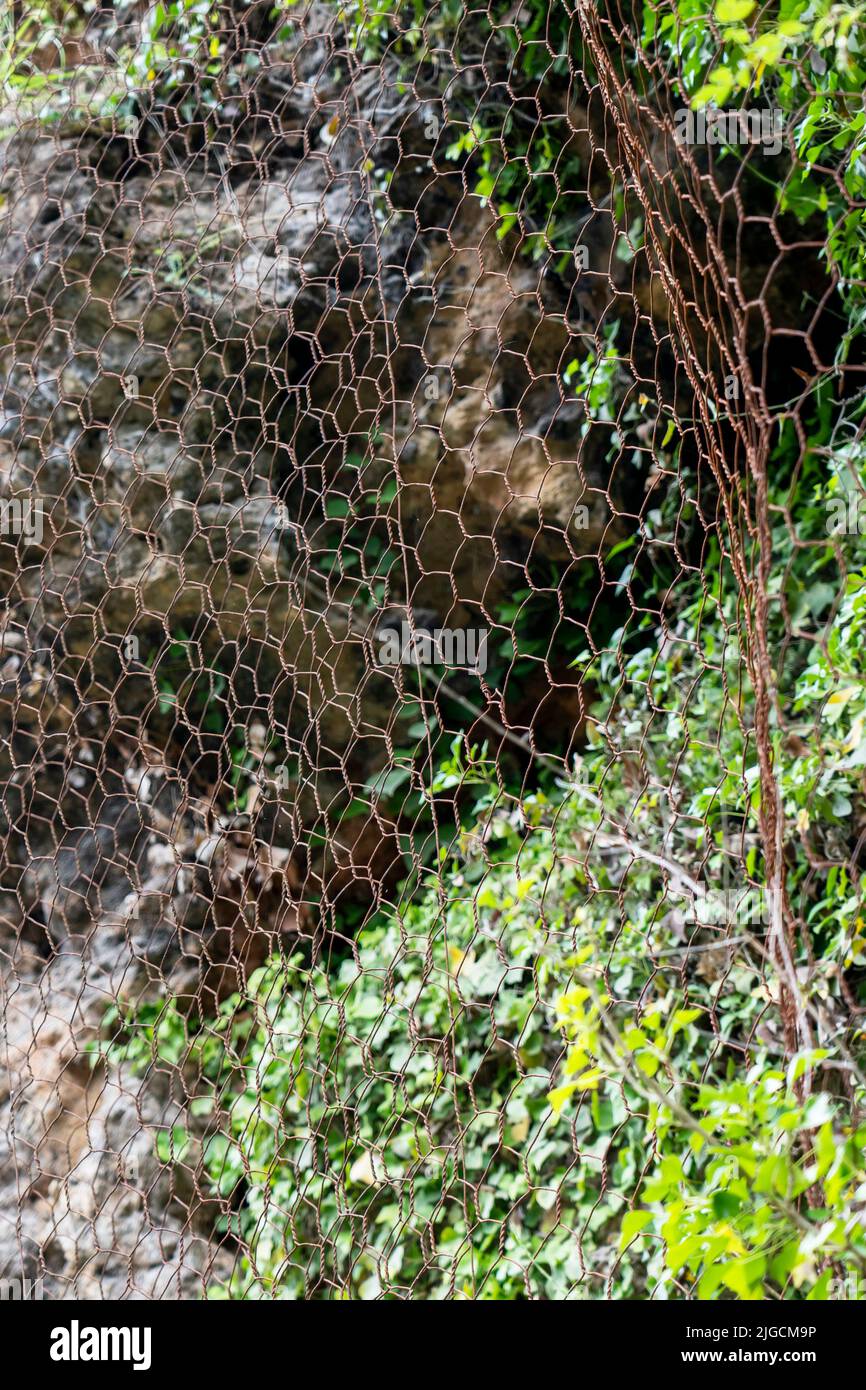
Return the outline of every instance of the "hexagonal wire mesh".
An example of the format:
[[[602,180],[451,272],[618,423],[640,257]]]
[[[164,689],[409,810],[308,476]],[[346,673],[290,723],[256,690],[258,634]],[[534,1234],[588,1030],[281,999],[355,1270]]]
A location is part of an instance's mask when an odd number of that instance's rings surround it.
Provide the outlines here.
[[[860,389],[857,351],[838,356],[843,286],[820,227],[777,196],[794,181],[795,118],[778,125],[763,99],[716,143],[679,93],[686,49],[647,40],[648,15],[591,0],[416,6],[288,3],[141,4],[18,5],[5,23],[3,143],[2,942],[4,1017],[2,1268],[58,1297],[646,1297],[664,1276],[674,1296],[690,1296],[690,1276],[660,1271],[660,1246],[619,1240],[659,1146],[650,1111],[676,1088],[674,1038],[687,1039],[691,1083],[848,1035],[859,1011],[849,958],[825,967],[806,927],[842,877],[857,905],[859,834],[825,751],[811,749],[803,670],[840,682],[831,632],[857,553],[809,527],[788,503],[816,466],[843,459],[856,483],[860,424],[839,405]],[[789,754],[809,794],[842,798],[817,838],[779,770]],[[823,171],[848,210],[860,206],[836,164]],[[799,69],[804,110],[818,79]]]

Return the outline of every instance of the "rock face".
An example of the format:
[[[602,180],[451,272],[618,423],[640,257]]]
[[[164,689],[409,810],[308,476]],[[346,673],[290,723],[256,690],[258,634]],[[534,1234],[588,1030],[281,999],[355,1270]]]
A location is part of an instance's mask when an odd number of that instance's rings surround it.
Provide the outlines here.
[[[496,239],[494,218],[488,213],[471,210],[460,214],[447,242],[434,246],[421,271],[430,297],[417,332],[425,365],[398,441],[399,470],[406,500],[407,531],[421,577],[422,600],[438,612],[451,606],[453,590],[472,605],[489,603],[515,583],[518,570],[539,556],[563,561],[602,550],[619,536],[610,503],[609,430],[593,428],[580,402],[563,387],[563,371],[576,349],[566,323],[564,307],[541,283],[537,268],[517,252],[508,253]]]
[[[31,535],[0,535],[0,690],[3,857],[0,872],[5,1062],[0,1100],[0,1276],[43,1276],[49,1297],[193,1297],[226,1269],[207,1198],[195,1185],[195,1161],[161,1163],[154,1139],[188,1115],[166,1083],[102,1065],[91,1050],[111,1001],[134,1003],[166,989],[208,1015],[282,942],[316,935],[343,904],[372,904],[400,876],[395,812],[375,791],[414,719],[399,681],[370,660],[370,637],[388,606],[400,603],[456,627],[487,621],[538,558],[565,564],[615,543],[610,432],[563,385],[564,366],[581,351],[567,303],[454,180],[431,169],[424,94],[386,83],[401,150],[389,188],[376,178],[392,137],[373,137],[382,93],[363,72],[353,89],[313,8],[292,60],[261,73],[258,118],[193,150],[158,110],[136,132],[23,122],[2,150],[0,501],[27,499],[39,512]],[[481,709],[488,697],[464,680],[462,691]],[[388,547],[390,569],[367,568]]]
[[[101,976],[92,955],[59,954],[49,967],[17,957],[4,976],[4,1062],[0,1104],[3,1126],[0,1196],[0,1249],[4,1278],[41,1278],[45,1298],[109,1299],[200,1296],[205,1284],[225,1269],[226,1257],[210,1246],[201,1200],[197,1200],[191,1170],[163,1165],[156,1154],[157,1135],[183,1117],[179,1104],[117,1067],[107,1072],[82,1051],[86,1038],[96,1036],[104,1010],[108,975]],[[99,933],[110,939],[107,923],[100,923]]]

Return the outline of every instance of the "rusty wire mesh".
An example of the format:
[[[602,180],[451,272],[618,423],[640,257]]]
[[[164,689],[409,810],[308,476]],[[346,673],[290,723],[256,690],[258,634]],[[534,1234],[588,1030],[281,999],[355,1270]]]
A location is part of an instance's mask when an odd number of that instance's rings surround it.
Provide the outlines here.
[[[568,1048],[556,1002],[587,953],[614,996],[637,1004],[665,991],[699,1007],[706,1069],[724,1052],[745,1065],[758,1040],[789,1053],[837,1024],[841,994],[818,1021],[798,1001],[802,912],[785,885],[786,818],[772,752],[791,720],[776,690],[788,651],[822,634],[774,585],[774,527],[809,548],[767,490],[780,417],[804,440],[804,381],[834,366],[836,288],[818,236],[788,221],[743,181],[760,148],[734,162],[676,142],[672,70],[642,51],[630,8],[555,0],[545,15],[500,3],[345,12],[330,4],[175,6],[161,33],[152,8],[49,6],[20,58],[2,116],[3,516],[21,504],[19,533],[2,535],[2,951],[4,1003],[2,1273],[40,1278],[51,1297],[597,1297],[646,1289],[613,1234],[642,1177],[637,1157],[612,1158],[636,1105],[624,1089],[550,1108]],[[766,908],[746,921],[694,916],[695,898],[749,888]],[[763,998],[742,1028],[725,1013],[726,990],[744,969]],[[816,881],[833,861],[857,881],[858,844],[815,853]],[[727,813],[720,787],[737,783],[758,817]]]

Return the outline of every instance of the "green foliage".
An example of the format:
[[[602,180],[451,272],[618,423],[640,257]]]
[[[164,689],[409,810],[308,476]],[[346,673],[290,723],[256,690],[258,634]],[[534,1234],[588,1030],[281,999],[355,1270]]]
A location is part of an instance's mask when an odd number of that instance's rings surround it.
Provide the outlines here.
[[[866,768],[866,555],[858,532],[832,526],[834,510],[865,472],[861,409],[819,379],[801,411],[806,441],[780,411],[771,475],[774,769],[785,815],[787,883],[803,927],[794,944],[798,1002],[816,1043],[788,1056],[779,1015],[779,985],[761,923],[737,922],[709,939],[684,915],[683,876],[724,891],[734,870],[755,893],[767,892],[760,834],[761,790],[742,596],[725,545],[707,521],[707,498],[683,454],[688,424],[632,387],[612,324],[563,367],[564,385],[586,403],[582,432],[601,428],[629,467],[649,451],[662,477],[633,534],[608,548],[604,605],[585,559],[539,574],[500,605],[489,686],[525,686],[553,655],[578,678],[590,708],[580,752],[561,781],[539,770],[532,795],[508,787],[500,761],[409,701],[393,761],[368,782],[369,799],[414,821],[403,842],[417,868],[399,899],[335,951],[275,958],[211,1018],[190,1019],[170,1000],[107,1016],[103,1058],[141,1073],[179,1071],[193,1100],[190,1122],[156,1136],[161,1161],[195,1163],[220,1205],[220,1232],[239,1237],[242,1249],[231,1297],[570,1297],[825,1298],[866,1260],[863,1039],[865,913],[855,868]],[[776,211],[826,226],[826,257],[841,286],[838,364],[850,359],[863,326],[864,68],[860,6],[791,0],[760,9],[748,0],[718,0],[709,22],[701,0],[644,5],[643,48],[664,67],[677,97],[696,106],[766,101],[784,111],[791,143],[771,187]],[[486,99],[456,116],[444,152],[507,235],[535,256],[571,254],[586,205],[586,177],[562,112],[569,57],[592,76],[565,9],[528,1],[518,25],[505,2],[473,17],[452,0],[432,11],[362,3],[339,10],[350,46],[366,63],[386,56],[441,77],[442,56],[485,47],[492,69],[548,113],[541,121]],[[316,538],[317,583],[381,607],[396,558],[388,542],[395,479],[380,474],[365,443],[331,482]],[[225,55],[213,50],[211,6],[156,6],[136,82],[179,90],[191,71],[216,79]],[[164,716],[188,709],[194,725],[218,727],[224,690],[215,671],[160,669]],[[627,263],[641,251],[645,228],[621,188],[610,188],[617,258]],[[237,736],[232,769],[236,810],[255,759]]]
[[[257,47],[232,44],[237,17],[231,7],[221,6],[217,0],[159,0],[145,11],[140,41],[125,51],[126,79],[130,94],[138,97],[147,92],[162,101],[174,101],[185,120],[194,120],[220,107],[262,63],[263,54]],[[273,49],[292,36],[291,12],[298,0],[276,0],[270,14],[275,22],[268,43]],[[286,23],[278,22],[284,15]]]
[[[861,100],[866,71],[862,37],[863,6],[826,0],[782,0],[778,6],[760,8],[749,0],[719,0],[708,25],[704,0],[677,0],[669,6],[646,1],[644,9],[643,45],[668,63],[675,89],[694,106],[735,107],[756,96],[783,114],[794,156],[793,164],[779,172],[777,205],[805,220],[817,213],[826,217],[827,256],[838,272],[853,324],[840,343],[839,360],[846,360],[852,333],[863,328],[862,302],[866,248],[862,217],[857,206],[866,192],[866,122]]]
[[[270,964],[253,979],[248,999],[227,1001],[218,1019],[192,1026],[171,1005],[147,1007],[127,1020],[109,1055],[136,1067],[182,1066],[213,1113],[227,1112],[227,1123],[202,1140],[206,1175],[225,1203],[224,1228],[241,1234],[253,1253],[236,1274],[232,1295],[299,1297],[312,1285],[321,1293],[367,1298],[380,1295],[522,1297],[527,1276],[542,1296],[564,1297],[580,1278],[580,1255],[569,1227],[599,1230],[611,1216],[598,1191],[601,1147],[593,1135],[579,1169],[570,1128],[555,1123],[546,1099],[557,1050],[552,999],[569,972],[569,946],[539,921],[539,894],[554,865],[549,806],[536,797],[524,807],[498,805],[484,827],[496,846],[496,863],[479,881],[472,864],[483,866],[480,835],[467,835],[452,857],[453,897],[443,906],[435,883],[402,913],[389,912],[361,933],[352,955],[334,970],[300,957]],[[574,909],[575,887],[568,879],[557,889],[563,930]],[[539,829],[514,864],[528,821]],[[189,1144],[187,1135],[162,1136],[163,1147]],[[479,883],[478,893],[458,887],[465,876]],[[565,1218],[554,1212],[559,1195],[566,1199]],[[538,1009],[535,990],[550,1002]]]
[[[575,359],[568,363],[563,374],[563,379],[585,403],[587,421],[582,428],[583,434],[587,433],[592,421],[612,422],[616,417],[620,393],[616,390],[622,371],[621,360],[615,345],[619,322],[613,322],[605,327],[603,334],[604,347],[599,351],[591,350],[583,360]]]
[[[219,71],[220,40],[212,31],[218,20],[217,8],[211,0],[160,0],[147,11],[143,41],[132,53],[129,72],[132,79],[139,84],[159,84],[160,89],[167,92],[197,79],[216,76]],[[206,82],[195,97],[207,97]]]
[[[833,1281],[861,1268],[866,1248],[860,1217],[866,1131],[855,1119],[861,1103],[833,1099],[832,1075],[855,1067],[846,1039],[785,1062],[761,935],[747,928],[731,948],[693,947],[677,930],[677,893],[653,861],[593,860],[592,876],[573,846],[626,821],[645,846],[688,864],[700,853],[707,883],[725,883],[728,837],[735,826],[757,884],[761,882],[749,690],[741,683],[733,583],[717,561],[712,585],[685,602],[663,645],[652,626],[637,627],[624,668],[616,656],[627,633],[614,635],[608,650],[581,664],[600,690],[597,729],[576,768],[579,781],[548,796],[509,798],[493,778],[482,748],[472,753],[458,740],[428,789],[433,796],[473,784],[472,809],[449,849],[402,909],[384,909],[338,966],[297,955],[272,962],[213,1019],[190,1021],[169,1001],[111,1021],[104,1052],[114,1064],[181,1071],[202,1117],[202,1131],[167,1130],[157,1141],[166,1162],[199,1151],[206,1181],[223,1203],[221,1226],[249,1247],[229,1291],[232,1297],[477,1297],[568,1296],[828,1297]],[[813,946],[827,953],[811,978],[823,1008],[839,993],[838,971],[856,961],[862,932],[850,883],[837,870],[824,878]],[[827,660],[854,661],[862,612],[858,582]],[[802,660],[790,682],[799,699],[828,704],[821,663]],[[639,745],[648,773],[640,790],[611,775]],[[672,831],[661,792],[677,766],[678,816]],[[850,735],[858,716],[853,693],[829,721]]]
[[[826,1298],[831,1281],[866,1268],[866,1226],[858,1213],[866,1172],[866,1127],[852,1128],[848,1107],[834,1103],[823,1089],[803,1099],[806,1082],[828,1057],[826,1049],[795,1055],[784,1070],[762,1056],[742,1075],[731,1064],[710,1078],[677,1045],[678,1038],[688,1038],[704,1010],[672,1007],[670,1001],[651,1001],[636,1018],[617,1024],[609,996],[598,992],[591,981],[566,993],[559,1006],[572,1042],[564,1069],[565,1081],[551,1093],[551,1103],[559,1110],[575,1093],[620,1087],[630,1109],[644,1111],[650,1162],[642,1178],[638,1200],[622,1221],[620,1247],[646,1261],[647,1289],[673,1297],[685,1292],[702,1300],[733,1295],[743,1299],[791,1296]]]
[[[66,74],[60,30],[47,5],[33,4],[18,22],[10,6],[0,18],[0,83],[5,94],[11,97],[32,92],[45,84],[48,78],[35,67],[34,57],[39,50],[49,49],[56,61],[51,75],[54,80],[63,80]]]

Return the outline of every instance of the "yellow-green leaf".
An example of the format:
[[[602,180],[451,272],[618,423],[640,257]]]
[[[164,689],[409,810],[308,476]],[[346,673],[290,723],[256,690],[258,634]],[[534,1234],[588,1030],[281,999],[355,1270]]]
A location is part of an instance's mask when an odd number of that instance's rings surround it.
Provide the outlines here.
[[[620,1242],[620,1250],[624,1250],[633,1238],[648,1225],[653,1221],[653,1214],[646,1210],[636,1210],[627,1212],[622,1222]]]
[[[824,716],[828,723],[835,723],[848,703],[854,695],[858,693],[858,687],[847,687],[833,693],[828,699],[824,708]]]
[[[722,23],[736,23],[746,18],[755,9],[755,0],[718,0],[715,10],[716,18]]]
[[[637,1055],[636,1060],[637,1064],[640,1069],[646,1076],[651,1078],[655,1076],[659,1069],[660,1064],[658,1058],[651,1053],[645,1052]]]
[[[574,1084],[577,1089],[582,1090],[596,1090],[600,1081],[603,1077],[604,1073],[601,1069],[597,1068],[591,1068],[578,1077]]]
[[[574,1093],[577,1088],[576,1083],[567,1083],[556,1088],[549,1093],[548,1097],[548,1101],[555,1114],[559,1114],[566,1103]]]

